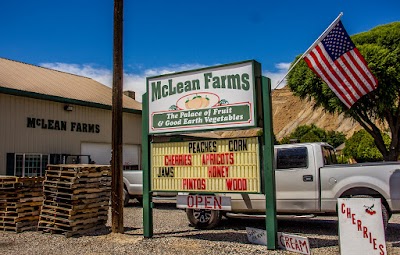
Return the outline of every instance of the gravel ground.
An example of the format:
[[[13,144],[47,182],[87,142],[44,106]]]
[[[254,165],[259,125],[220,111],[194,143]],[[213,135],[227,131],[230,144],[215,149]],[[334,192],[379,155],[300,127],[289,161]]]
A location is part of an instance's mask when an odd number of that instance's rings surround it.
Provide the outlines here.
[[[142,208],[132,200],[131,206],[124,208],[124,218],[125,234],[118,234],[110,233],[110,219],[106,228],[80,236],[67,238],[63,235],[55,234],[51,235],[32,231],[20,233],[6,232],[0,232],[0,254],[16,254],[20,255],[29,254],[75,254],[79,255],[116,254],[191,254],[195,255],[228,254],[295,254],[290,252],[280,250],[270,251],[264,246],[252,244],[247,240],[246,227],[265,229],[265,220],[231,220],[223,219],[222,223],[216,230],[197,230],[190,227],[184,211],[176,209],[173,201],[160,200],[155,202],[155,207],[153,211],[154,227],[154,238],[143,238]],[[312,254],[339,254],[337,221],[335,217],[326,217],[310,219],[278,219],[278,231],[289,233],[298,234],[309,238]],[[400,254],[400,214],[393,215],[387,230],[386,237],[388,254]]]

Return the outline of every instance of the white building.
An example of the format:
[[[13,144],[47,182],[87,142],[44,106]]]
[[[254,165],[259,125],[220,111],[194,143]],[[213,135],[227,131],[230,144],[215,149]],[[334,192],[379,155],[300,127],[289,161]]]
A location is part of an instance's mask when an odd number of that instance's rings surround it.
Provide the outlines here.
[[[112,103],[112,89],[89,78],[40,67],[7,59],[0,58],[0,175],[37,176],[44,175],[44,169],[48,163],[55,164],[61,163],[65,155],[85,154],[90,155],[95,164],[110,164],[111,157]],[[123,164],[135,168],[140,167],[141,130],[141,104],[133,99],[124,95],[123,100]]]

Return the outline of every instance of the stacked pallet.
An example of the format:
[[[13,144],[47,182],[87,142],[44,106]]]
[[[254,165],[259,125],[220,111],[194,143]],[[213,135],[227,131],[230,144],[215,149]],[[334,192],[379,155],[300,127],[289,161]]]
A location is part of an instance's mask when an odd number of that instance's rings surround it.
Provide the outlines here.
[[[43,190],[42,186],[44,178],[40,177],[26,177],[4,176],[0,176],[0,230],[20,232],[30,230],[36,230],[37,228],[41,206],[43,202]]]
[[[46,171],[45,180],[43,185],[44,199],[39,221],[38,229],[44,232],[64,234],[67,237],[82,234],[85,232],[95,230],[104,227],[107,221],[111,187],[111,172],[109,166],[89,165],[49,165]]]

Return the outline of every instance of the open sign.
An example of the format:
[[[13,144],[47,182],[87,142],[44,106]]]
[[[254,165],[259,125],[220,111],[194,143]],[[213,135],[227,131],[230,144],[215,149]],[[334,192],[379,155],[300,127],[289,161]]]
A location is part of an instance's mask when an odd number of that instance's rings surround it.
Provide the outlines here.
[[[231,198],[229,197],[222,197],[210,195],[178,195],[177,198],[177,208],[199,209],[216,210],[231,210]]]

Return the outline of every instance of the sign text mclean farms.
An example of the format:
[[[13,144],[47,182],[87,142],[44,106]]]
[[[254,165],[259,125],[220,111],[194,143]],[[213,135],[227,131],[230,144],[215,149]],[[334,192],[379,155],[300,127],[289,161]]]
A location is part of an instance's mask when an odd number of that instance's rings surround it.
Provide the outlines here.
[[[225,89],[235,89],[248,91],[250,88],[249,78],[249,74],[245,73],[240,75],[241,74],[237,74],[218,76],[213,76],[212,72],[204,73],[204,89],[207,90],[211,88],[211,87],[215,89],[220,88]],[[152,92],[152,101],[167,97],[171,95],[178,94],[191,91],[201,90],[200,83],[199,79],[190,80],[178,82],[174,85],[173,83],[173,79],[168,79],[168,83],[163,85],[161,81],[151,82]]]

